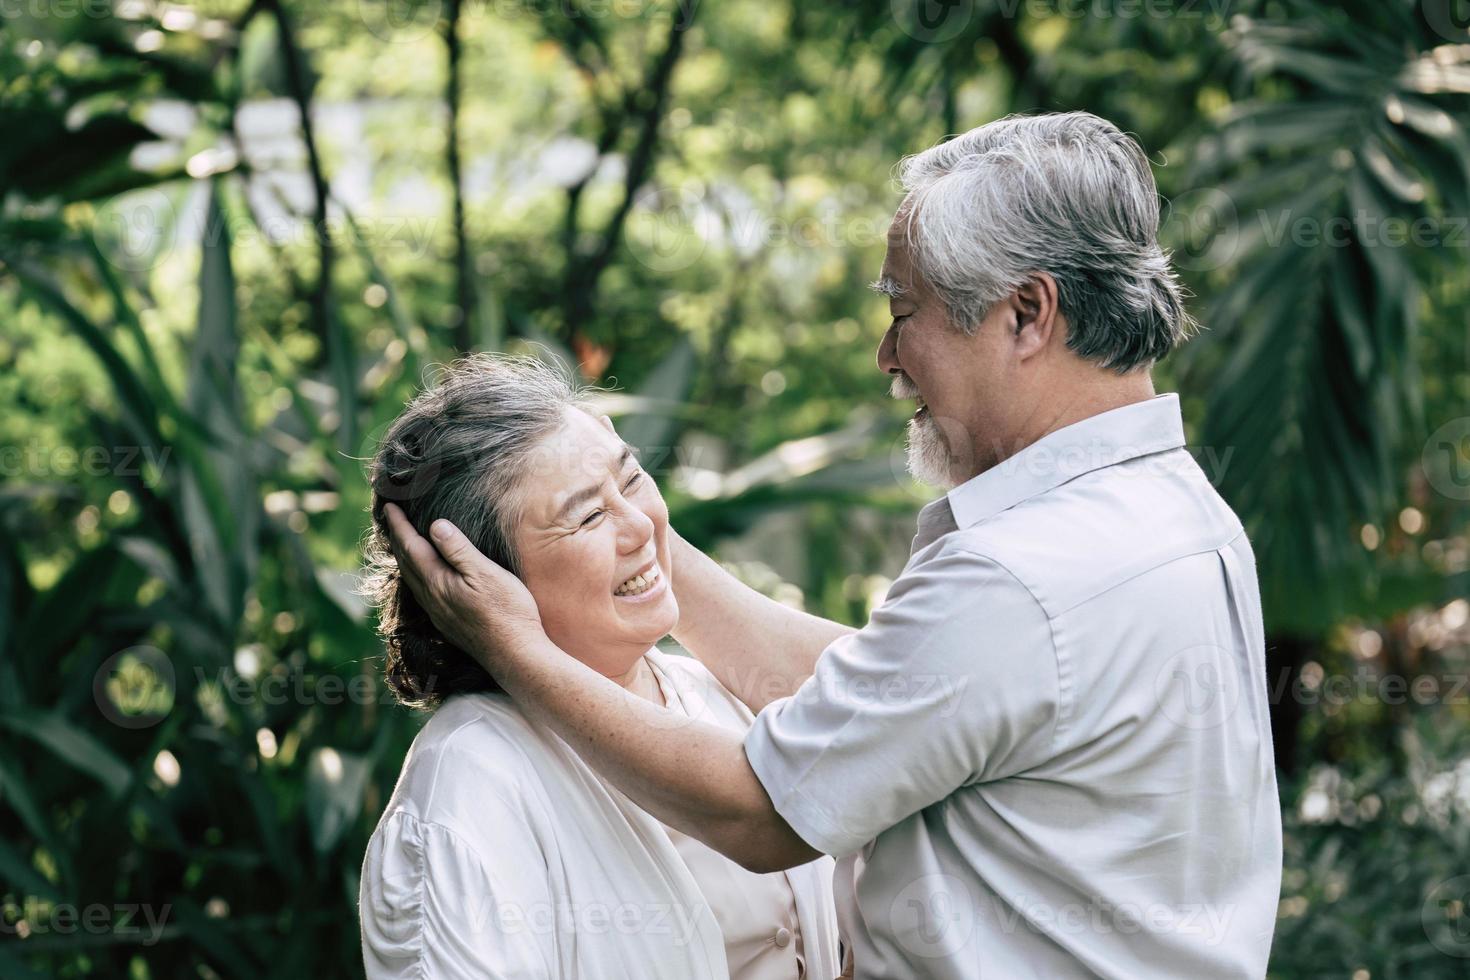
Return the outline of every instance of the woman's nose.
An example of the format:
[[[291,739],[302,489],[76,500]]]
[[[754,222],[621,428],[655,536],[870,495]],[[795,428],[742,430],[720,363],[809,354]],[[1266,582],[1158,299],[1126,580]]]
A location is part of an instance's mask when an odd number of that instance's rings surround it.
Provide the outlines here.
[[[631,553],[642,549],[653,535],[655,528],[655,522],[652,516],[635,504],[629,502],[625,504],[626,511],[620,523],[620,543],[624,552]]]

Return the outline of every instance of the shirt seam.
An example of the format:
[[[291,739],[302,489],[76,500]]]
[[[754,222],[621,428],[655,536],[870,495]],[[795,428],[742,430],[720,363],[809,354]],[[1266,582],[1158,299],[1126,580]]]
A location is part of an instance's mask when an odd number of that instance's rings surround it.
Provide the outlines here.
[[[424,800],[425,809],[432,806],[438,791],[438,783],[442,767],[446,761],[444,752],[439,752],[431,771],[429,788]],[[479,715],[467,719],[447,732],[439,740],[445,747],[463,730],[484,720]]]
[[[1025,582],[1008,566],[998,558],[957,544],[952,550],[989,562],[1009,576],[1033,601],[1046,622],[1049,642],[1057,675],[1058,705],[1052,719],[1052,733],[1048,744],[1050,752],[1055,752],[1065,721],[1069,721],[1073,708],[1072,673],[1070,665],[1063,654],[1056,635],[1056,619],[1048,613],[1046,606],[1031,587]]]
[[[1065,616],[1078,608],[1103,596],[1112,591],[1125,585],[1142,576],[1159,570],[1179,561],[1205,554],[1212,554],[1229,545],[1244,532],[1239,527],[1230,532],[1230,536],[1219,542],[1205,544],[1190,550],[1175,554],[1167,559],[1140,569],[1133,573],[1081,598],[1057,612],[1056,617]]]

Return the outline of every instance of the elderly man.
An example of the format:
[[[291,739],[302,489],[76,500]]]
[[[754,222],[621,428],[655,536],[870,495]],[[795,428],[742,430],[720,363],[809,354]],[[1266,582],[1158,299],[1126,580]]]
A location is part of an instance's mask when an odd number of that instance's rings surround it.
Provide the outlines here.
[[[921,511],[909,563],[866,625],[857,631],[785,608],[746,589],[685,543],[674,554],[679,640],[759,715],[744,741],[715,725],[679,723],[551,646],[527,592],[442,520],[432,527],[433,546],[400,519],[394,525],[405,573],[446,635],[482,661],[504,687],[649,813],[755,870],[785,869],[825,852],[838,857],[839,919],[859,977],[1260,977],[1266,971],[1279,887],[1281,836],[1268,721],[1261,614],[1252,551],[1242,527],[1187,452],[1177,396],[1154,394],[1149,367],[1185,338],[1191,325],[1167,257],[1158,244],[1159,197],[1139,144],[1100,117],[1072,113],[1001,119],[907,159],[878,288],[893,317],[876,355],[896,397],[917,401],[908,444],[912,472],[949,490]]]

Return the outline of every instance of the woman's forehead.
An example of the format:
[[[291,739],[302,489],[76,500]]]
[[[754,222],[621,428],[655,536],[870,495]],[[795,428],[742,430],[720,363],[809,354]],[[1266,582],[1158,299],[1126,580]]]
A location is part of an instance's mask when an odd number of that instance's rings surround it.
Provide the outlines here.
[[[627,447],[618,437],[580,410],[574,408],[567,413],[567,423],[544,438],[526,459],[525,470],[521,475],[522,485],[530,491],[533,498],[544,501],[553,513],[565,498],[590,485],[599,484],[618,468]]]

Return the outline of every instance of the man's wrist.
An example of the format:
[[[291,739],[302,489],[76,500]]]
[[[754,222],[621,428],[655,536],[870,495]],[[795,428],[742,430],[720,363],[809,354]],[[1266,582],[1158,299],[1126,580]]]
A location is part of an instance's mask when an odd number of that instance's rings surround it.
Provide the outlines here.
[[[669,545],[675,596],[679,610],[679,619],[671,632],[676,641],[684,643],[683,637],[688,629],[693,625],[696,605],[690,598],[686,590],[681,594],[679,583],[686,580],[685,574],[694,572],[694,563],[703,555],[679,535],[671,526],[668,532]]]
[[[505,630],[498,634],[482,635],[468,652],[494,677],[499,681],[512,672],[521,673],[528,667],[533,667],[538,657],[544,659],[543,646],[555,648],[538,623],[534,628],[528,626]]]

